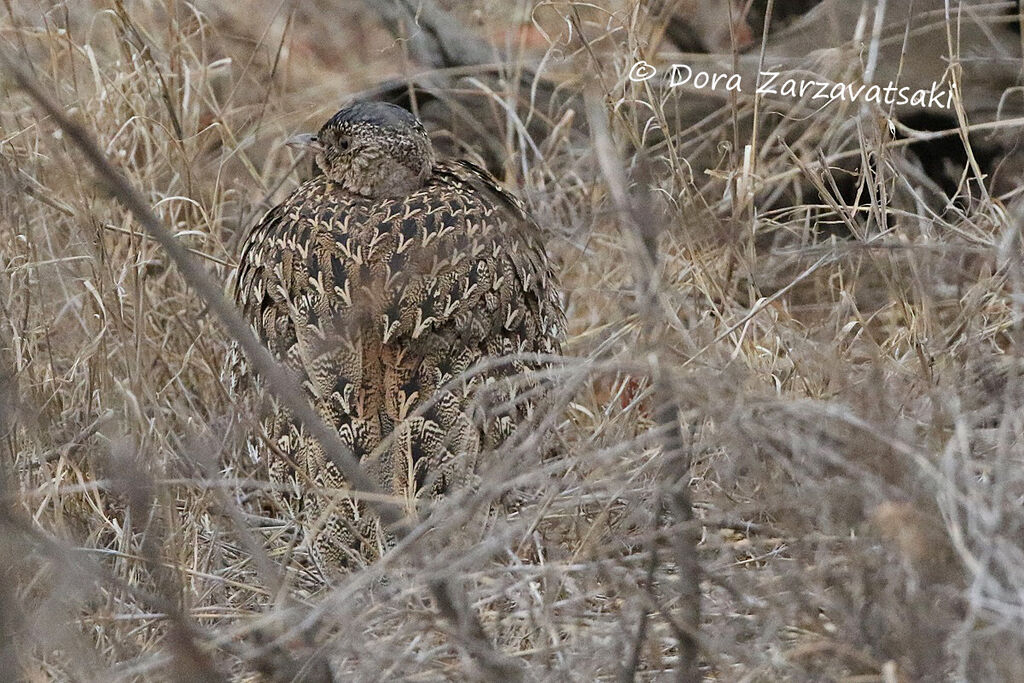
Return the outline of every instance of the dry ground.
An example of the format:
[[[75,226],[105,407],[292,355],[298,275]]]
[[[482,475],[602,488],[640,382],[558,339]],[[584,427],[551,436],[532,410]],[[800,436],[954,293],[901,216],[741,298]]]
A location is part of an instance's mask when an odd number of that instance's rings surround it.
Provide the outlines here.
[[[534,26],[507,26],[532,14],[491,3],[461,8],[466,23],[536,62],[551,45],[549,72],[576,91],[571,122],[591,121],[587,146],[558,133],[533,148],[510,136],[508,177],[550,229],[571,327],[565,362],[551,369],[559,387],[544,418],[555,433],[556,455],[545,459],[532,438],[506,445],[479,486],[437,505],[411,542],[379,564],[325,587],[310,570],[294,527],[266,494],[266,473],[242,452],[240,418],[219,377],[228,336],[159,248],[101,185],[68,139],[5,75],[0,82],[0,424],[4,502],[0,512],[0,678],[7,680],[155,680],[241,678],[293,680],[484,678],[489,655],[459,625],[458,614],[476,613],[503,663],[534,680],[656,679],[682,676],[693,641],[701,676],[716,680],[1021,680],[1024,668],[1024,374],[1018,351],[1024,301],[1019,150],[1005,146],[981,182],[976,164],[939,163],[956,199],[867,106],[754,115],[752,98],[738,97],[695,126],[677,126],[675,116],[695,96],[627,82],[625,72],[658,32],[631,3],[541,3]],[[242,232],[305,173],[281,141],[326,119],[352,93],[413,71],[398,43],[359,4],[330,0],[303,3],[41,2],[7,0],[0,18],[0,42],[98,143],[191,252],[226,283]],[[427,595],[439,578],[455,581],[454,620]],[[744,170],[742,148],[754,120],[759,131],[757,168]],[[942,143],[964,151],[955,133]]]

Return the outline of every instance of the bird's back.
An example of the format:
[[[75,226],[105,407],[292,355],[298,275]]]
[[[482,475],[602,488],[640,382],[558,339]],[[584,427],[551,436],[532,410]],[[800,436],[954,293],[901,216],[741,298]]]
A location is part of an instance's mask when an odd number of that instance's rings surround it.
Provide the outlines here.
[[[440,493],[473,467],[480,449],[493,447],[514,428],[523,408],[476,420],[468,414],[471,389],[485,379],[527,370],[524,362],[493,360],[513,353],[557,353],[564,328],[556,285],[537,228],[517,200],[500,189],[485,172],[465,162],[441,162],[421,189],[400,197],[370,199],[345,192],[323,174],[309,180],[256,224],[243,245],[234,296],[253,328],[276,355],[299,373],[318,411],[331,422],[384,489],[406,498],[411,508],[420,493]],[[335,488],[343,485],[340,474],[287,414],[273,407],[262,421],[270,442],[255,449],[270,462],[273,476],[301,491],[313,485]],[[314,544],[327,561],[376,556],[383,546],[374,521],[351,499],[337,499],[335,513],[323,515],[328,526]],[[486,357],[494,366],[471,379],[463,374]],[[315,512],[327,512],[323,496],[300,496]],[[241,364],[232,371],[244,378]]]

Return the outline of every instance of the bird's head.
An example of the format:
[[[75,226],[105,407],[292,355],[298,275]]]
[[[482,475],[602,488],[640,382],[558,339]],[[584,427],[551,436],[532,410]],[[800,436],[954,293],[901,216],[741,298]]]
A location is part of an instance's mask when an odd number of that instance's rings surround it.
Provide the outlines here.
[[[345,107],[328,120],[316,135],[299,135],[289,141],[290,146],[306,149],[314,154],[316,166],[330,179],[347,191],[370,198],[397,196],[411,192],[422,186],[431,173],[434,165],[434,152],[429,138],[421,122],[407,110],[395,105],[379,102],[362,102]]]

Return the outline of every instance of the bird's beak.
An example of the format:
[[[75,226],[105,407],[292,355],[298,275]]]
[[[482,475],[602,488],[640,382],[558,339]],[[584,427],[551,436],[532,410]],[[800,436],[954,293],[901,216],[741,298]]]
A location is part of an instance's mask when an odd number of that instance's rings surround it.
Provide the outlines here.
[[[293,136],[286,141],[285,145],[299,152],[315,154],[322,150],[321,146],[315,135],[306,133]]]

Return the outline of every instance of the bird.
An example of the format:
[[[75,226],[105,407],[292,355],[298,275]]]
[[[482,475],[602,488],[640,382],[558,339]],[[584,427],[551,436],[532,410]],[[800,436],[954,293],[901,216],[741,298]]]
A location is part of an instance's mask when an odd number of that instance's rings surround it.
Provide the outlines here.
[[[438,159],[423,124],[411,111],[388,102],[357,102],[338,111],[316,133],[297,136],[289,142],[313,155],[313,175],[254,225],[241,243],[233,292],[235,302],[256,335],[280,362],[297,374],[315,411],[333,427],[383,492],[399,497],[412,516],[420,504],[471,482],[482,455],[498,448],[534,408],[536,392],[522,391],[518,405],[487,409],[473,398],[480,387],[537,369],[522,357],[559,355],[566,331],[562,296],[541,228],[522,202],[486,171],[463,159]],[[316,566],[329,569],[358,567],[381,557],[392,541],[378,519],[354,496],[325,494],[345,489],[344,477],[289,412],[270,400],[249,440],[249,454],[268,465],[270,478],[303,515],[304,535]],[[233,392],[257,385],[236,347],[228,367]],[[516,393],[509,381],[502,397],[515,405]]]

